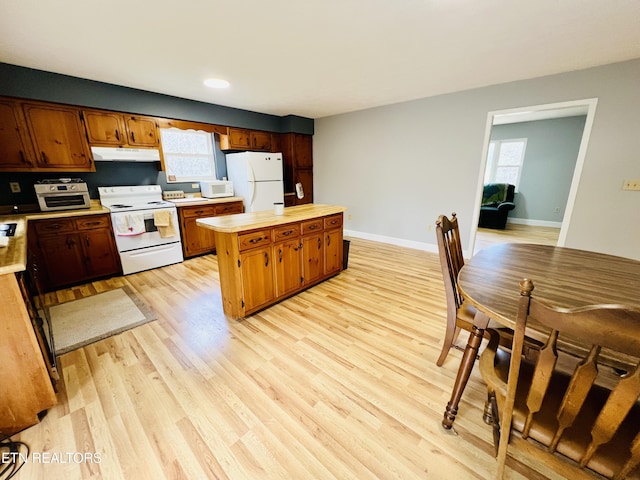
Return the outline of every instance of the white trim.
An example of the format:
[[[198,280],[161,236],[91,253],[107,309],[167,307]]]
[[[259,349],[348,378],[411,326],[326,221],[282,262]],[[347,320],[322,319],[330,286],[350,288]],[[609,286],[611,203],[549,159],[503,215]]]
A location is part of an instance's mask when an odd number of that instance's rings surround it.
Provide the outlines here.
[[[345,237],[351,237],[364,239],[409,248],[420,250],[432,253],[438,253],[438,248],[436,244],[430,244],[422,242],[410,241],[409,240],[385,236],[350,230],[344,230],[343,235]]]
[[[562,247],[565,242],[572,215],[581,175],[585,159],[597,104],[598,98],[586,99],[531,106],[488,112],[485,128],[485,137],[482,150],[482,154],[477,184],[476,203],[473,211],[469,246],[471,253],[474,248],[483,190],[488,150],[493,122],[495,116],[526,112],[533,112],[583,106],[587,106],[588,110],[573,177],[557,245]]]
[[[517,218],[513,218],[507,217],[507,224],[511,223],[514,224],[518,224],[532,226],[539,226],[546,227],[561,228],[562,222],[551,221],[528,219]]]

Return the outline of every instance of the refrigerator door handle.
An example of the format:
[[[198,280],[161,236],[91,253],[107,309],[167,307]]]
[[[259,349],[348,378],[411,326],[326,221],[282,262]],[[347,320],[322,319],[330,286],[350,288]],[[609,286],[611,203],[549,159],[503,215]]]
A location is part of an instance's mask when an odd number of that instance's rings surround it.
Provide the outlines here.
[[[256,186],[254,170],[250,162],[247,162],[248,175],[248,179],[250,187],[250,198],[249,205],[253,205],[255,197]]]

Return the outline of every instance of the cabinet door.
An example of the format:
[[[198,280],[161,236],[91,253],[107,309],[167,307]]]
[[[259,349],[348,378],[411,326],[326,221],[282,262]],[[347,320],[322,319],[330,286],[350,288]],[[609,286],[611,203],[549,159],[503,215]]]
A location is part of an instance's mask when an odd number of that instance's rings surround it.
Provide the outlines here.
[[[61,234],[59,235],[45,236],[38,239],[38,243],[40,254],[40,260],[44,267],[48,281],[47,284],[48,289],[52,289],[77,282],[86,278],[85,271],[84,260],[79,238],[77,234]]]
[[[0,99],[0,170],[10,171],[23,170],[34,167],[33,154],[31,144],[26,127],[23,122],[19,104],[9,99]]]
[[[302,273],[302,251],[299,237],[293,239],[275,244],[273,247],[274,266],[276,274],[276,296],[280,297],[294,292],[302,287],[304,280]]]
[[[295,168],[313,168],[312,147],[312,135],[294,134]]]
[[[265,151],[270,151],[271,147],[271,137],[270,133],[264,132],[254,131],[250,133],[251,146],[252,150]]]
[[[159,147],[159,135],[156,121],[153,117],[131,116],[125,116],[125,123],[127,131],[127,143],[132,146],[149,147]]]
[[[94,278],[120,273],[120,267],[119,256],[115,247],[115,243],[110,230],[106,228],[99,228],[90,230],[83,231],[78,235],[82,246],[85,262],[87,278]]]
[[[221,150],[249,150],[251,147],[251,135],[250,130],[234,128],[229,128],[227,135],[222,135],[220,139]]]
[[[272,263],[272,249],[270,245],[265,247],[259,248],[245,252],[240,255],[240,261],[243,304],[242,309],[247,313],[258,309],[272,302],[275,297],[274,269]]]
[[[190,217],[188,218],[184,218],[182,223],[183,247],[185,257],[193,256],[199,254],[213,252],[215,249],[215,240],[214,231],[209,229],[198,226],[196,222],[199,217]]]
[[[94,169],[88,150],[88,146],[84,132],[84,127],[80,119],[80,110],[70,107],[35,104],[24,104],[23,109],[33,144],[37,161],[37,165],[40,170],[89,171]]]
[[[303,267],[304,285],[309,285],[318,281],[323,277],[324,261],[323,234],[319,232],[311,235],[306,235],[302,238],[303,250]]]
[[[343,249],[342,234],[342,229],[326,230],[324,233],[325,240],[324,275],[330,275],[339,272],[342,268]]]
[[[89,111],[83,111],[83,115],[89,143],[93,145],[120,146],[127,143],[126,132],[123,119],[123,115],[115,112]]]

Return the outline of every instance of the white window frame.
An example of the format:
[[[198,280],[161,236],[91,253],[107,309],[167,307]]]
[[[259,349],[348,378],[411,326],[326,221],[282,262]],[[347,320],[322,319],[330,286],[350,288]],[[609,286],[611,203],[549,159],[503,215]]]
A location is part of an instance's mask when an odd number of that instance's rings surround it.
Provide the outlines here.
[[[506,143],[522,143],[522,148],[521,155],[518,164],[511,165],[515,168],[517,168],[517,173],[516,180],[514,184],[516,193],[518,191],[526,152],[527,138],[511,138],[513,139],[494,140],[490,141],[487,156],[487,162],[484,183],[505,183],[503,180],[496,179],[497,171],[500,166],[498,163],[500,156],[502,145]]]
[[[216,171],[214,139],[214,134],[203,130],[195,130],[191,129],[187,130],[172,127],[170,128],[161,128],[160,131],[166,175],[166,179],[167,183],[173,183],[196,182],[212,180],[217,180]],[[162,141],[162,136],[164,131],[179,132],[188,135],[197,135],[207,138],[207,153],[194,154],[187,152],[170,152],[165,149],[165,142]],[[170,170],[171,161],[174,156],[198,158],[208,160],[211,174],[209,175],[179,175],[173,174]]]

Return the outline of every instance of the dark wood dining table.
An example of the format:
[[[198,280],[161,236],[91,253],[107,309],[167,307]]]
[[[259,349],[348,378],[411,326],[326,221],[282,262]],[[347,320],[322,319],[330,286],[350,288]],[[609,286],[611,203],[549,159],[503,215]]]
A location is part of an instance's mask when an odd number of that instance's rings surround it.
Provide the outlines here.
[[[451,429],[457,415],[459,403],[472,370],[488,323],[492,320],[505,327],[514,328],[519,300],[519,282],[524,278],[532,279],[535,288],[533,295],[549,304],[566,308],[574,308],[598,304],[616,304],[640,308],[640,261],[594,252],[562,247],[532,244],[506,243],[484,248],[466,262],[459,273],[458,284],[464,299],[477,309],[473,329],[463,355],[449,403],[446,407],[442,424],[445,429]],[[614,352],[611,366],[624,365],[627,359],[623,356],[617,358]]]

